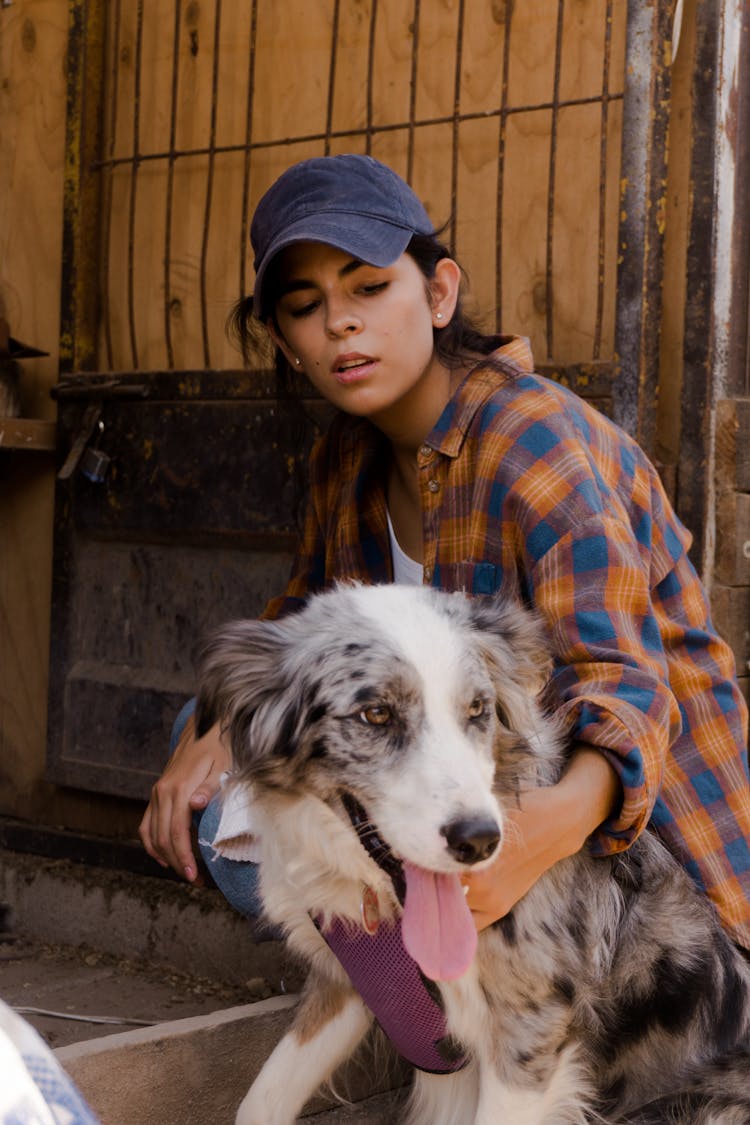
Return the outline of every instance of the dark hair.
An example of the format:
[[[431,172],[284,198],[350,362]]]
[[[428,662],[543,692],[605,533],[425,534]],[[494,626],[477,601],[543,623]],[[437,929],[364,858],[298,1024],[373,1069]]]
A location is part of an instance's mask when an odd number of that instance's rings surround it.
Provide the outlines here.
[[[246,363],[260,362],[273,367],[276,374],[278,393],[283,396],[294,395],[300,377],[290,366],[280,349],[273,347],[264,322],[253,315],[253,296],[239,299],[231,312],[227,327],[231,339],[238,345]],[[498,336],[483,331],[464,308],[463,297],[460,292],[451,321],[444,328],[434,329],[435,350],[440,361],[451,370],[476,362],[478,356],[487,356],[498,347]],[[434,277],[440,260],[453,257],[437,235],[414,234],[405,250],[414,260],[428,284]],[[271,266],[266,274],[261,317],[273,317],[277,279]]]

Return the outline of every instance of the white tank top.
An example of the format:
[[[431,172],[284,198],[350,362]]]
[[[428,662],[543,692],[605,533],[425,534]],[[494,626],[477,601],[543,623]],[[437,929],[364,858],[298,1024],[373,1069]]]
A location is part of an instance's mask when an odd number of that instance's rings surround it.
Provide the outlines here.
[[[413,559],[404,552],[397,541],[389,513],[387,513],[387,519],[392,558],[394,582],[395,584],[419,586],[423,581],[423,569],[422,564]]]

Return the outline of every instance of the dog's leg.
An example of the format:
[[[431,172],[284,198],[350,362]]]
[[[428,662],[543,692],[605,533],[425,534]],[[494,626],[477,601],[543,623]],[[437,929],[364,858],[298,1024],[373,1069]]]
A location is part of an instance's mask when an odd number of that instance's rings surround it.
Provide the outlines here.
[[[495,1125],[500,1120],[517,1125],[539,1125],[546,1120],[544,1095],[537,1092],[528,1090],[512,1089],[498,1079],[496,1075],[488,1076],[489,1068],[482,1066],[480,1070],[480,1097],[474,1125]]]
[[[451,1075],[437,1075],[415,1072],[404,1125],[466,1125],[474,1120],[477,1105],[478,1077],[476,1065],[472,1061],[463,1069]]]
[[[577,1045],[569,1044],[561,1052],[549,1081],[534,1088],[509,1084],[500,1077],[489,1059],[482,1060],[479,1069],[479,1102],[474,1125],[494,1125],[499,1119],[516,1125],[542,1125],[546,1122],[553,1122],[557,1125],[584,1125],[590,1118],[587,1112],[591,1105],[592,1091],[587,1073],[580,1064]]]
[[[356,993],[319,982],[307,985],[292,1027],[272,1052],[239,1108],[235,1125],[292,1125],[305,1104],[318,1088],[355,1049],[370,1026],[371,1016]]]

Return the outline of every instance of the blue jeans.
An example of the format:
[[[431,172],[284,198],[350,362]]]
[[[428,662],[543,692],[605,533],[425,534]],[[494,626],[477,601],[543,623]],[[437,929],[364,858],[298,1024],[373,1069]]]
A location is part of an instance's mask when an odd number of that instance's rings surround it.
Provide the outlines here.
[[[261,912],[261,905],[258,890],[258,866],[248,861],[236,861],[223,858],[214,851],[212,844],[217,831],[221,813],[221,796],[217,793],[203,811],[195,811],[193,817],[198,833],[198,843],[202,857],[214,882],[233,908],[252,921],[256,921]],[[169,752],[173,753],[189,718],[194,712],[197,700],[191,699],[183,706],[174,723],[171,734]],[[270,932],[266,935],[259,929],[257,936],[275,936]]]

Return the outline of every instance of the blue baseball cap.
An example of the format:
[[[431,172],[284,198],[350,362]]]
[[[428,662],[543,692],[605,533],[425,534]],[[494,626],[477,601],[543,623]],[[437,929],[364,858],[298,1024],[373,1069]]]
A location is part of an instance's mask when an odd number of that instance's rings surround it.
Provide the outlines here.
[[[261,198],[253,218],[250,237],[255,254],[256,277],[252,311],[260,318],[263,307],[263,282],[268,267],[277,254],[287,246],[304,241],[321,242],[351,254],[359,260],[378,267],[390,266],[405,250],[414,234],[434,235],[434,227],[422,203],[404,180],[385,165],[369,156],[347,154],[312,158],[293,165],[281,175]]]

